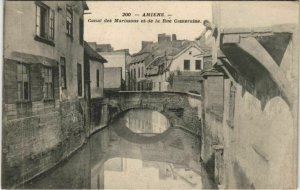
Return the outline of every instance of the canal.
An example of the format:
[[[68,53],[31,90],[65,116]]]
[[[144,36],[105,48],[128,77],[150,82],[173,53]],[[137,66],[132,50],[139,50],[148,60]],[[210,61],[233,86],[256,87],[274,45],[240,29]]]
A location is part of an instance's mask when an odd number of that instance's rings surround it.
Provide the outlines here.
[[[154,111],[134,109],[125,113],[107,127],[91,136],[87,143],[71,157],[50,171],[17,188],[54,189],[121,189],[144,189],[148,188],[155,189],[207,189],[216,188],[205,172],[199,161],[200,157],[200,142],[199,137],[195,136],[180,129],[173,128],[165,117],[158,112]]]

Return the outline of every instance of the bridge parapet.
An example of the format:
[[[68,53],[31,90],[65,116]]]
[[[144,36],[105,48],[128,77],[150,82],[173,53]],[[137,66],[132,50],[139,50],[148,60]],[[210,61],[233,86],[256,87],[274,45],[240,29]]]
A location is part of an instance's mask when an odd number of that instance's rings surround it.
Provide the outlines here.
[[[157,92],[153,91],[149,92],[145,91],[121,91],[110,95],[109,98],[110,115],[111,121],[117,117],[121,114],[131,109],[148,109],[160,112],[168,118],[172,126],[181,126],[194,133],[198,135],[200,134],[201,128],[202,99],[201,95],[189,93],[179,92],[168,92],[161,91]]]

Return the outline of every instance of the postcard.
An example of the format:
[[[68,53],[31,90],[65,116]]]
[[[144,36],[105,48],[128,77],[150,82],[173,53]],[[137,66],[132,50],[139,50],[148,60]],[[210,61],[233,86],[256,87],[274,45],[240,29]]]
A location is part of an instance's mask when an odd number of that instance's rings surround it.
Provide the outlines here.
[[[7,189],[15,188],[20,189],[293,189],[297,188],[298,133],[299,5],[297,1],[82,1],[4,1],[3,29],[2,134],[2,168],[1,187]]]

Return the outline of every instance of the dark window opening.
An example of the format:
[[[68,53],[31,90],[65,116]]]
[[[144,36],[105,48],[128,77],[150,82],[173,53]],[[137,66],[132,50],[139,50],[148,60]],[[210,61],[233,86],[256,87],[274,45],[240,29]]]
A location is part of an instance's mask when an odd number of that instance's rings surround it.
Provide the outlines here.
[[[36,35],[41,38],[44,39],[52,41],[54,40],[54,28],[55,26],[54,10],[52,10],[47,6],[44,4],[40,2],[36,3]]]
[[[77,66],[77,75],[78,89],[78,96],[82,96],[82,68],[81,64],[78,63]]]
[[[190,60],[184,60],[184,70],[190,70]]]
[[[73,12],[71,8],[67,8],[66,15],[66,25],[67,33],[70,37],[71,36],[73,35]]]
[[[200,60],[196,60],[195,63],[195,69],[197,70],[201,70],[202,68],[202,61]]]
[[[83,41],[84,35],[84,23],[82,18],[80,18],[79,23],[79,40],[81,45],[83,45],[83,43],[84,39]]]
[[[96,75],[97,87],[99,87],[99,70],[97,68]]]
[[[60,64],[61,72],[60,70],[61,78],[61,86],[64,90],[65,89],[67,88],[66,73],[66,62],[64,57],[61,57],[60,60]]]
[[[138,68],[138,78],[140,78],[140,68]]]
[[[228,120],[227,122],[230,127],[233,127],[234,121],[235,105],[235,100],[236,88],[233,83],[232,81],[230,84],[230,90],[229,105],[229,111]]]

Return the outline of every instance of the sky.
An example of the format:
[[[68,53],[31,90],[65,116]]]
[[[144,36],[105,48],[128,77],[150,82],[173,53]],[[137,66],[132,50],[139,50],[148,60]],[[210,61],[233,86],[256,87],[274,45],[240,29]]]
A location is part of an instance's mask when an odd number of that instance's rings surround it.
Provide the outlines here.
[[[178,39],[182,39],[193,40],[198,37],[204,28],[202,23],[136,23],[118,23],[88,22],[89,19],[113,19],[117,18],[122,19],[143,19],[142,14],[145,13],[164,13],[166,19],[170,18],[171,20],[178,19],[194,19],[202,21],[205,20],[211,20],[212,16],[211,2],[207,2],[203,1],[199,2],[175,1],[174,2],[168,1],[131,1],[126,2],[104,1],[93,1],[87,2],[90,14],[85,14],[85,40],[89,42],[96,42],[102,44],[110,43],[115,49],[129,49],[131,54],[138,52],[141,48],[141,41],[157,41],[157,34],[161,33],[172,34],[176,34]],[[131,17],[122,17],[122,13],[131,13]],[[154,19],[158,17],[146,17]],[[137,13],[140,16],[136,16]]]

